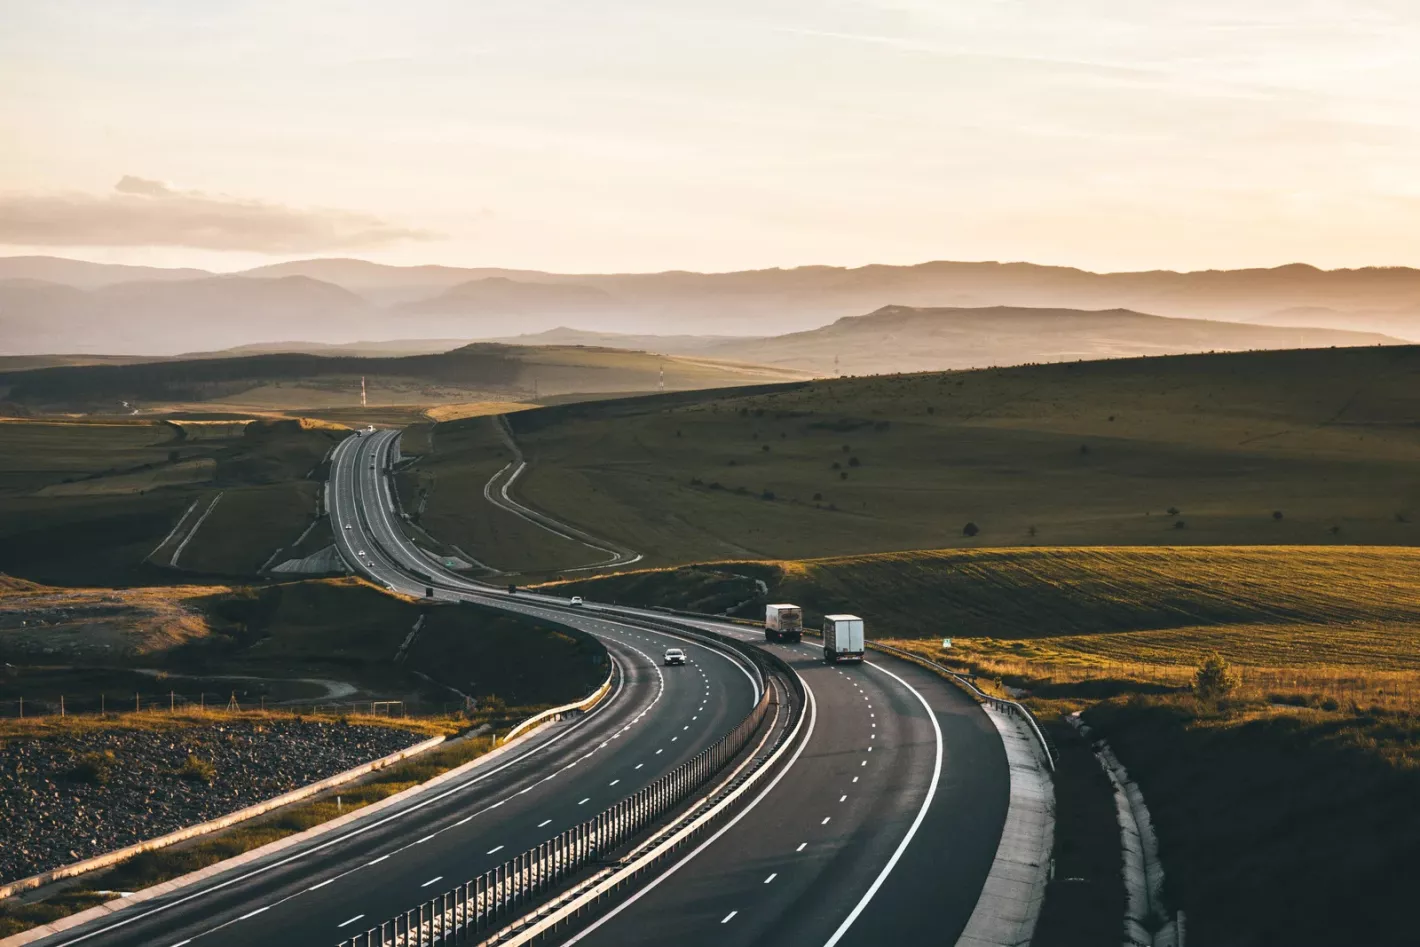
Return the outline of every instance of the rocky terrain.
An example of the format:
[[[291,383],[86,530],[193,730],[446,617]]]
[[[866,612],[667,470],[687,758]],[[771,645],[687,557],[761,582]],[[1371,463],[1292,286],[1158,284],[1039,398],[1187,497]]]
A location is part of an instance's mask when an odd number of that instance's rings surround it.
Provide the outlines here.
[[[12,738],[0,745],[0,881],[14,880],[223,815],[410,746],[424,738],[405,730],[309,720],[232,720],[174,730],[117,729],[80,732],[59,737]]]

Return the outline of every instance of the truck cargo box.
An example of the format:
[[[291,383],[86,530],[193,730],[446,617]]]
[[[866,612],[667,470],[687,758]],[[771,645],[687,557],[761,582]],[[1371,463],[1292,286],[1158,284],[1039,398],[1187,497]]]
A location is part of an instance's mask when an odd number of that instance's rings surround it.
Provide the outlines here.
[[[765,631],[767,641],[800,641],[802,632],[802,611],[799,606],[791,604],[766,604]]]
[[[864,622],[858,616],[846,614],[825,615],[823,627],[823,642],[825,659],[829,664],[847,660],[863,661],[865,651]]]

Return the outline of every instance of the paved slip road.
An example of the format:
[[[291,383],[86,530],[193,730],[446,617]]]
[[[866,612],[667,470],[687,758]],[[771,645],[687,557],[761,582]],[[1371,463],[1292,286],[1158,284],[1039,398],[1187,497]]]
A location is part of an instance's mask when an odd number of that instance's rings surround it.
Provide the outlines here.
[[[769,646],[792,664],[813,696],[813,730],[801,754],[741,817],[681,860],[669,874],[571,942],[600,945],[685,943],[802,945],[879,944],[896,937],[907,943],[954,944],[974,909],[997,848],[1009,800],[1009,770],[998,732],[973,700],[937,676],[910,663],[878,654],[862,665],[825,666],[820,645],[810,639],[798,645]],[[737,624],[697,619],[677,620],[758,642],[763,636]],[[394,509],[378,483],[369,484],[366,508]],[[387,541],[407,546],[391,524]]]

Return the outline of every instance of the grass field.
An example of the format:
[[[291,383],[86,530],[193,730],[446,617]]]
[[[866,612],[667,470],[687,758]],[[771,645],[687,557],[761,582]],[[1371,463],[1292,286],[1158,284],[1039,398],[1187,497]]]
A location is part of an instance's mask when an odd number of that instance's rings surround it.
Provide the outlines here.
[[[145,562],[196,500],[206,506],[219,492],[225,495],[183,554],[183,568],[222,575],[251,575],[279,547],[295,540],[314,512],[316,481],[305,479],[344,432],[320,422],[227,420],[203,422],[130,419],[122,421],[49,421],[19,420],[0,422],[0,572],[56,583],[129,585],[161,580]],[[168,563],[179,537],[155,561]]]
[[[424,511],[415,518],[418,525],[440,541],[453,544],[494,569],[509,573],[544,572],[583,564],[597,555],[581,544],[560,537],[486,501],[483,491],[488,480],[513,460],[513,454],[499,433],[494,417],[476,417],[414,428],[410,452],[424,451],[418,464],[399,476],[398,484],[404,509],[415,510],[423,503]]]
[[[200,689],[225,701],[230,687],[249,705],[263,697],[313,702],[294,679],[311,679],[349,685],[344,700],[397,699],[422,712],[463,706],[463,696],[521,707],[564,703],[591,691],[606,676],[605,651],[587,636],[525,616],[471,605],[434,606],[395,596],[359,579],[297,581],[260,587],[159,587],[125,590],[52,588],[8,579],[0,597],[0,716],[16,715],[18,698],[26,698],[31,715],[57,710],[57,697],[67,695],[70,711],[96,712],[100,693],[108,693],[112,710],[131,708],[138,689],[141,707],[168,706],[169,690],[195,699]],[[417,621],[422,629],[404,646]]]
[[[1047,365],[983,371],[839,379],[767,390],[673,395],[518,412],[509,418],[531,466],[517,490],[525,501],[567,521],[646,553],[651,564],[726,558],[798,558],[920,548],[1049,545],[1414,545],[1420,537],[1420,498],[1413,472],[1420,459],[1420,433],[1410,421],[1420,412],[1420,349],[1407,347],[1188,356]],[[449,448],[467,427],[441,424],[438,436]],[[458,499],[433,496],[428,513],[435,518]],[[433,458],[431,473],[448,460]]]
[[[557,584],[559,591],[595,599],[717,610],[742,602],[741,614],[757,615],[765,600],[753,583],[756,578],[768,584],[768,599],[799,602],[812,622],[825,613],[848,611],[865,617],[870,635],[982,673],[1050,693],[1101,693],[1101,680],[1179,688],[1187,684],[1202,657],[1215,650],[1242,667],[1246,695],[1420,710],[1420,549],[1360,547],[1135,547],[949,550],[796,561],[715,563],[686,568],[644,571]],[[951,652],[942,652],[941,639],[952,638]]]

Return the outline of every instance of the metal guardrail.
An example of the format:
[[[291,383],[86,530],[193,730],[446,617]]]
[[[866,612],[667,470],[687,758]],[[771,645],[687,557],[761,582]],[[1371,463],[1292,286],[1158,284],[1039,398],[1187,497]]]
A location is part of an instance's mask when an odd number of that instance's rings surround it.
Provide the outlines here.
[[[1057,753],[1045,736],[1034,716],[1019,702],[987,694],[975,685],[969,678],[914,652],[879,643],[869,642],[868,647],[925,665],[949,677],[983,702],[998,710],[1016,715],[1026,722],[1044,752],[1050,772],[1055,772]]]
[[[548,894],[581,869],[597,863],[685,801],[709,781],[745,748],[775,702],[774,689],[765,687],[757,704],[730,732],[695,757],[610,808],[469,881],[340,943],[339,947],[426,947],[477,942],[481,935],[496,933],[510,922],[530,912],[539,897]]]

